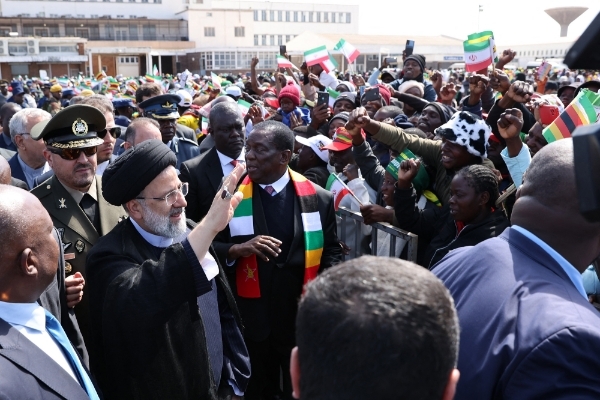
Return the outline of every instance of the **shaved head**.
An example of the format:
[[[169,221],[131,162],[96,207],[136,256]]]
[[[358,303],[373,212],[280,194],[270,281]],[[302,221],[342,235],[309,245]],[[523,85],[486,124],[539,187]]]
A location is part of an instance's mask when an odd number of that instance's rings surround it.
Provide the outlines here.
[[[7,161],[4,157],[0,157],[0,184],[5,185],[10,185],[11,183],[11,170],[10,166]]]
[[[30,193],[21,189],[7,185],[0,185],[0,229],[3,239],[0,243],[0,301],[25,303],[34,302],[52,281],[55,277],[58,265],[59,250],[51,218],[38,199]]]
[[[543,147],[534,157],[524,177],[524,185],[521,191],[521,196],[531,196],[541,203],[548,207],[553,208],[557,207],[578,213],[578,200],[576,194],[573,144],[572,139],[564,139],[552,143]]]

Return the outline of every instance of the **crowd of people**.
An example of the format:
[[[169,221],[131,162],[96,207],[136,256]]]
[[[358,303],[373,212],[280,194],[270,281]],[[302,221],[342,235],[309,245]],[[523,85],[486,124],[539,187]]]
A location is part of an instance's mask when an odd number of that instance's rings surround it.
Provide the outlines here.
[[[596,71],[555,70],[540,81],[536,72],[504,70],[516,53],[506,49],[493,67],[472,73],[428,70],[425,56],[406,53],[398,70],[384,64],[366,74],[327,72],[320,63],[259,73],[260,60],[253,58],[249,74],[199,76],[186,71],[175,76],[60,78],[49,81],[22,79],[0,83],[0,227],[3,236],[0,271],[0,398],[65,399],[354,399],[377,398],[430,399],[599,399],[595,351],[600,346],[597,259],[600,255],[600,226],[579,214],[572,138],[547,143],[540,109],[548,104],[563,112],[582,91],[599,92],[600,84]],[[418,237],[416,263],[406,261],[409,246],[380,233],[372,244],[373,223],[387,224]],[[338,213],[342,207],[362,214],[363,224],[345,226]]]

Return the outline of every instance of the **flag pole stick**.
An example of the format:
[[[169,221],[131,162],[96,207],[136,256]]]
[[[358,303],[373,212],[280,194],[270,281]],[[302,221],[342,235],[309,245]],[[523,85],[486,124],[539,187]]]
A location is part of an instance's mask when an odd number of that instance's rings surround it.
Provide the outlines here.
[[[333,175],[343,186],[358,203],[361,206],[363,206],[363,204],[353,192],[341,179],[337,174],[333,174]]]

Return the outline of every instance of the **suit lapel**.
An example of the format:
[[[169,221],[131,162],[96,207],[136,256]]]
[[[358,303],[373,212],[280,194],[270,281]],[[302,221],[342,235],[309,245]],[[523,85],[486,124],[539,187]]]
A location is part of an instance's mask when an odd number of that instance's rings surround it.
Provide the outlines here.
[[[102,190],[101,177],[97,175],[96,180],[97,187],[98,207],[98,211],[100,214],[101,235],[105,235],[109,232],[116,226],[120,219],[122,219],[125,217],[125,213],[124,209],[120,206],[114,206],[107,202],[104,198],[102,194]]]
[[[220,185],[221,181],[223,177],[222,167],[217,152],[216,148],[212,148],[206,156],[208,158],[206,166],[209,168],[205,168],[206,175],[213,188],[215,193],[218,189]]]
[[[14,178],[19,179],[27,183],[27,181],[23,170],[18,160],[17,155],[15,155],[9,160],[9,164],[11,168],[12,175]]]
[[[79,205],[58,180],[54,175],[51,182],[54,207],[48,210],[52,216],[53,216],[63,224],[76,232],[90,243],[95,243],[100,236]]]
[[[87,394],[77,381],[75,380],[54,361],[50,357],[4,320],[0,319],[0,355],[9,360],[32,375],[45,384],[59,395],[66,399],[77,398],[87,398]]]
[[[301,212],[298,198],[294,193],[294,238],[291,244],[290,249],[288,254],[288,258],[287,262],[294,253],[295,255],[296,248],[303,242],[304,238],[303,234],[304,230],[301,217]]]

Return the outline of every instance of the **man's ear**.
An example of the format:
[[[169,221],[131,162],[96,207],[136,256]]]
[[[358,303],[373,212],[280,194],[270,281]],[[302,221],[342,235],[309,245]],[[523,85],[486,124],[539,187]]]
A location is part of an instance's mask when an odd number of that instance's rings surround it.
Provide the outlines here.
[[[290,363],[290,369],[292,388],[293,389],[292,396],[296,399],[300,399],[300,367],[298,353],[298,348],[297,346],[292,349]]]
[[[480,194],[480,205],[484,205],[487,204],[490,198],[490,196],[489,192],[485,191]]]
[[[285,150],[281,152],[281,154],[280,163],[283,164],[287,165],[290,162],[293,152],[289,150]]]
[[[460,377],[460,373],[458,369],[454,368],[450,374],[446,387],[443,394],[442,400],[451,400],[455,397],[456,387]]]
[[[139,201],[135,199],[131,199],[133,200],[128,201],[125,205],[130,216],[135,219],[142,219],[143,215],[142,209],[141,205]]]
[[[20,149],[24,149],[23,143],[23,139],[24,140],[22,135],[16,135],[14,138],[14,140],[16,147]]]
[[[44,148],[43,154],[50,167],[53,168],[53,165],[52,154],[49,150],[45,149]]]
[[[36,258],[33,252],[30,248],[25,248],[19,256],[19,268],[23,274],[29,276],[33,276],[37,275],[37,268],[35,264]]]

